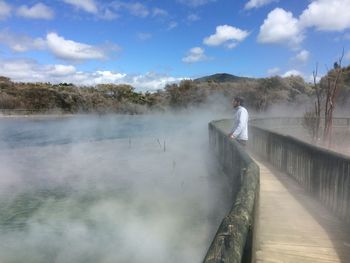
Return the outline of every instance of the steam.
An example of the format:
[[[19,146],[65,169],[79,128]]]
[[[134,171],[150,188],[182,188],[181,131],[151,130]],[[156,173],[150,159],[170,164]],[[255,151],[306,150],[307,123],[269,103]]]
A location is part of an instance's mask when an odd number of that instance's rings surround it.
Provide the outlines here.
[[[17,138],[21,138],[21,147],[12,140],[5,141],[8,130],[2,128],[0,132],[3,147],[0,153],[0,257],[0,262],[55,262],[59,263],[74,262],[198,262],[202,260],[220,222],[230,205],[229,194],[225,178],[212,164],[211,158],[208,154],[208,143],[207,124],[210,120],[223,117],[213,113],[203,111],[189,114],[161,115],[137,117],[113,116],[97,117],[87,116],[53,120],[27,120],[16,124]],[[25,135],[20,135],[22,130],[29,134],[27,140]]]
[[[349,127],[346,121],[337,122],[336,118],[349,118],[348,104],[338,104],[334,112],[334,118],[333,123],[331,144],[325,143],[323,140],[323,126],[321,126],[318,140],[315,141],[312,137],[312,131],[302,124],[302,120],[304,116],[305,112],[312,110],[314,101],[312,98],[301,102],[298,106],[279,104],[274,105],[264,112],[256,112],[250,111],[250,118],[260,118],[259,126],[275,131],[281,134],[288,135],[303,141],[316,145],[320,147],[329,149],[345,155],[350,155],[350,143],[348,140],[350,134]],[[290,123],[284,121],[282,123],[275,119],[268,119],[271,118],[300,118],[300,123],[296,123],[293,119]],[[324,116],[321,112],[321,124],[324,120]]]

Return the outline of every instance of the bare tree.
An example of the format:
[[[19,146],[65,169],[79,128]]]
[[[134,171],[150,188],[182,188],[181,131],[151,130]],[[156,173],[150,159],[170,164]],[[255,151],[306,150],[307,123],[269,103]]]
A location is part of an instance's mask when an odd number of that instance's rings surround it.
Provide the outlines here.
[[[316,140],[319,139],[319,135],[321,116],[321,107],[322,95],[322,91],[320,86],[317,82],[318,68],[318,64],[317,62],[315,70],[313,72],[313,77],[314,87],[316,95],[315,108],[315,130],[314,137]]]
[[[319,82],[317,81],[318,71],[318,65],[317,63],[315,69],[313,72],[313,89],[315,93],[316,97],[314,104],[314,109],[304,114],[303,125],[307,128],[311,135],[314,142],[316,142],[321,136],[324,145],[331,147],[332,141],[333,114],[335,107],[337,98],[341,89],[341,82],[342,74],[343,70],[341,66],[344,55],[344,48],[338,61],[335,62],[332,70],[327,69],[327,75]],[[323,134],[321,134],[321,115],[324,111],[324,119]]]
[[[342,54],[338,61],[334,63],[334,67],[332,71],[331,70],[327,76],[326,94],[325,109],[324,113],[325,121],[323,136],[324,142],[331,146],[332,133],[333,119],[333,114],[335,107],[336,103],[336,99],[339,94],[340,88],[339,82],[343,71],[341,67],[342,60],[344,56],[344,48]]]
[[[323,96],[324,92],[321,88],[320,82],[319,84],[317,80],[318,72],[318,63],[316,63],[315,69],[312,74],[313,76],[313,87],[312,87],[315,93],[316,97],[316,99],[314,103],[314,108],[310,111],[305,112],[304,114],[303,125],[309,132],[312,137],[313,142],[316,143],[320,137],[321,114],[321,109]]]

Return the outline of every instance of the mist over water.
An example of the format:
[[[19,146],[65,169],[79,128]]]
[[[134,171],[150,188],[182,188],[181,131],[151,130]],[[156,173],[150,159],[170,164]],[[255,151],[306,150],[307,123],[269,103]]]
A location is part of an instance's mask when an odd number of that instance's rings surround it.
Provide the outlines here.
[[[230,205],[229,189],[224,176],[214,169],[208,150],[208,136],[207,125],[210,120],[217,118],[211,114],[195,113],[187,115],[125,116],[86,116],[50,119],[0,119],[0,139],[0,262],[31,262],[36,263],[58,262],[201,262],[220,222]]]

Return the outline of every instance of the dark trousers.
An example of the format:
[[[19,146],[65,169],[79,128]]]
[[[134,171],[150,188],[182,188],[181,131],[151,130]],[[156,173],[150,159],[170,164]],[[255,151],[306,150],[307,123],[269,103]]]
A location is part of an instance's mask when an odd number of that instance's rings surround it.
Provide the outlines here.
[[[242,146],[245,148],[247,145],[247,140],[241,140],[237,139],[237,142]]]

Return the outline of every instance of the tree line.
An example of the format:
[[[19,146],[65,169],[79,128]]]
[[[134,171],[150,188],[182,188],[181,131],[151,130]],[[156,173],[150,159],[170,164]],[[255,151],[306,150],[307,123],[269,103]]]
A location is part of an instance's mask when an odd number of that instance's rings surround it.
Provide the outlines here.
[[[303,104],[318,93],[314,84],[305,82],[300,76],[292,76],[283,78],[278,76],[266,78],[242,78],[235,81],[224,81],[207,79],[206,81],[188,80],[166,85],[163,89],[152,92],[136,92],[134,87],[126,84],[102,84],[82,87],[67,83],[54,84],[48,83],[35,83],[15,82],[6,77],[0,77],[0,109],[24,109],[39,112],[86,113],[106,113],[139,114],[155,111],[163,111],[180,109],[199,106],[219,102],[223,98],[227,100],[228,107],[230,107],[230,100],[237,95],[245,97],[248,108],[260,112],[265,111],[275,104]],[[350,74],[343,73],[337,84],[347,86],[350,81]],[[342,72],[350,72],[349,67],[342,69]],[[337,93],[348,92],[349,88],[341,90]],[[347,95],[340,98],[346,102]],[[329,74],[334,74],[331,70]]]

